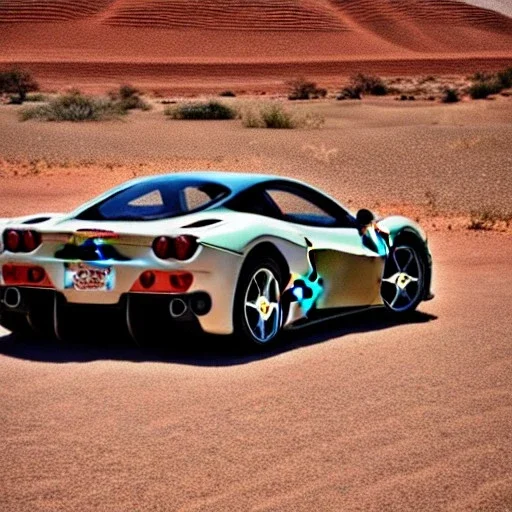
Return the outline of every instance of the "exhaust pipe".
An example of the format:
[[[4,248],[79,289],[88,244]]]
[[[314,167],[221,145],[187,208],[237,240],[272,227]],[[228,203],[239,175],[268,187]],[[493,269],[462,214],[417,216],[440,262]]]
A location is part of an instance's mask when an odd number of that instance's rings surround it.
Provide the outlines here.
[[[188,309],[188,304],[187,306],[186,302],[179,298],[175,298],[170,301],[169,307],[171,318],[178,318],[182,316],[186,313]]]
[[[10,287],[5,290],[3,300],[4,304],[8,307],[12,309],[19,307],[21,300],[21,294],[18,288]]]

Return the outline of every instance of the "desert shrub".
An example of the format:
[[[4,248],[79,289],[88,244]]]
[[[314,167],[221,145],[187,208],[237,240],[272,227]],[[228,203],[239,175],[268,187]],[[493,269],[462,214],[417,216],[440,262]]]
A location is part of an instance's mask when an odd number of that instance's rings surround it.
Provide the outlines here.
[[[353,86],[347,86],[340,91],[336,97],[337,100],[354,99],[359,100],[362,98],[361,94],[362,92],[360,88],[361,87]]]
[[[82,95],[78,93],[69,93],[51,100],[47,105],[36,106],[27,108],[21,111],[20,116],[21,120],[26,120],[33,119],[51,121],[96,121],[110,119],[122,115],[126,112],[117,104],[108,99],[101,99]]]
[[[286,129],[303,128],[307,128],[312,129],[319,128],[324,124],[325,120],[323,116],[313,113],[297,114],[299,113],[289,111],[278,104],[264,105],[259,110],[249,109],[245,110],[242,115],[242,123],[244,127],[251,128]]]
[[[261,117],[263,124],[265,128],[280,129],[289,129],[296,128],[296,123],[293,118],[292,114],[287,111],[278,105],[271,105],[266,107],[261,110]]]
[[[225,120],[234,119],[238,116],[236,110],[228,106],[216,101],[211,101],[207,102],[196,102],[180,104],[166,108],[164,112],[166,115],[172,119],[179,120]]]
[[[455,103],[461,100],[460,99],[459,93],[457,89],[450,88],[446,88],[444,92],[441,101],[444,103]]]
[[[469,89],[469,93],[472,99],[484,99],[493,94],[496,94],[500,92],[502,88],[497,80],[493,79],[488,81],[479,81],[475,82],[471,85]]]
[[[368,94],[373,95],[380,96],[388,94],[389,90],[387,85],[381,77],[361,74],[359,74],[351,78],[350,87],[354,89],[359,90],[363,94]]]
[[[26,99],[28,92],[39,90],[39,86],[29,71],[16,68],[13,68],[7,71],[0,72],[0,93],[15,94],[16,96],[12,102],[22,104]]]
[[[249,128],[261,128],[265,127],[261,116],[259,112],[256,112],[252,109],[248,109],[243,112],[242,117],[242,123],[244,127]]]
[[[497,80],[503,89],[506,89],[512,87],[512,67],[510,67],[506,69],[498,72],[496,75]]]
[[[116,103],[119,109],[124,111],[138,109],[146,111],[151,109],[151,107],[141,96],[141,92],[130,84],[120,85],[119,90],[110,91],[108,94],[110,100]]]
[[[400,101],[407,101],[408,97],[407,95],[403,94],[401,94],[399,98]]]
[[[287,82],[289,89],[288,100],[306,100],[314,98],[324,98],[327,94],[327,89],[322,88],[318,88],[315,82],[308,81],[303,78],[297,78],[297,79]]]
[[[498,229],[509,226],[512,219],[512,213],[504,214],[504,213],[486,209],[487,210],[472,211],[468,229],[473,230],[491,230]]]
[[[226,91],[221,91],[219,94],[219,96],[224,97],[236,97],[236,95],[233,91],[229,90],[224,90]]]

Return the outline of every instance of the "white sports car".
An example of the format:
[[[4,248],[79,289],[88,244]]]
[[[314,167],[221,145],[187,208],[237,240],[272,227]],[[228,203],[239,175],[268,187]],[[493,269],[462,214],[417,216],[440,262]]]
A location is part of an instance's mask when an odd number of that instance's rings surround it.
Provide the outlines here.
[[[71,329],[76,331],[87,325],[116,322],[136,339],[156,324],[161,341],[170,344],[178,327],[199,328],[205,333],[230,334],[254,344],[266,344],[275,340],[281,330],[368,307],[383,305],[398,315],[415,309],[421,301],[431,299],[432,261],[425,234],[415,222],[397,215],[376,221],[369,210],[361,210],[355,215],[325,194],[301,182],[276,176],[217,172],[187,172],[135,179],[115,188],[68,214],[43,214],[13,219],[0,219],[0,324],[16,333],[63,337]]]

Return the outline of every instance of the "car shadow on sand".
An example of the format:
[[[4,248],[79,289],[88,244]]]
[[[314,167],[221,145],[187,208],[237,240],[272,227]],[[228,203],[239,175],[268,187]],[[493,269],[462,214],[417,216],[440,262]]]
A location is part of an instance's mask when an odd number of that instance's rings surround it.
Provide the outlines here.
[[[241,365],[275,356],[293,350],[325,342],[352,334],[384,330],[409,324],[419,324],[429,322],[438,318],[433,315],[417,311],[401,318],[382,308],[363,311],[353,315],[329,320],[305,327],[285,332],[277,345],[252,350],[242,347],[233,337],[215,336],[207,336],[170,341],[167,347],[137,346],[131,340],[100,337],[88,342],[72,340],[61,342],[44,340],[18,339],[13,335],[0,336],[0,354],[10,357],[40,362],[59,363],[83,363],[101,360],[114,360],[134,362],[153,362],[170,363],[209,367]]]

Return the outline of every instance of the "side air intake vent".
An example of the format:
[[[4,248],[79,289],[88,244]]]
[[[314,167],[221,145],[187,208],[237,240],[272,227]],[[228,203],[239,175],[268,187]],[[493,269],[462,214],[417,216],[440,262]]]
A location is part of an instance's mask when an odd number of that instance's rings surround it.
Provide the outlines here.
[[[36,217],[24,221],[23,224],[36,224],[44,222],[49,220],[52,217]]]
[[[184,228],[197,228],[204,227],[215,224],[221,222],[221,220],[217,219],[204,219],[206,220],[202,220],[194,222],[194,223],[183,226],[181,227]]]

